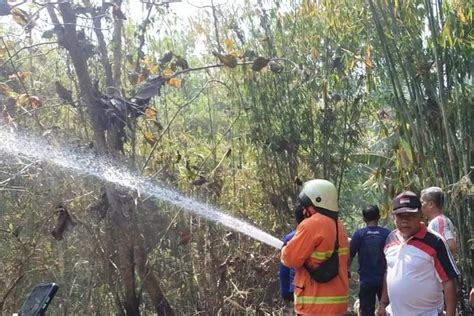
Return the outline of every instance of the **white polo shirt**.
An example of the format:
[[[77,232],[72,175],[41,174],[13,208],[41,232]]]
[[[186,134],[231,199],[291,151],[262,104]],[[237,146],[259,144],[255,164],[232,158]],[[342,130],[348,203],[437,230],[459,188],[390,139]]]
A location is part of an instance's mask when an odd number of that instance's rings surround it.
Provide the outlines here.
[[[433,231],[429,230],[422,224],[420,230],[408,240],[404,241],[398,230],[392,231],[388,237],[384,250],[387,262],[387,289],[390,303],[387,307],[387,312],[392,316],[437,316],[443,309],[443,301],[442,283],[458,276],[458,271],[446,244],[440,235]]]
[[[449,218],[444,215],[438,215],[429,222],[428,227],[430,229],[440,234],[446,241],[451,239],[455,239],[454,230],[454,226],[452,222]]]

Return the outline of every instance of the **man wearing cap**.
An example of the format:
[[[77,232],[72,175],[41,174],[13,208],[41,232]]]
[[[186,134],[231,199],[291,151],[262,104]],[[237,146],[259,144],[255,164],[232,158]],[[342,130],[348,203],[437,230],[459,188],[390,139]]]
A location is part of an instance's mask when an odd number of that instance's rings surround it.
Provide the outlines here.
[[[441,235],[446,241],[452,254],[455,255],[457,250],[456,241],[454,233],[454,226],[450,219],[442,213],[442,210],[444,202],[444,193],[440,187],[430,187],[421,191],[421,207],[423,215],[428,219],[428,228],[433,230]]]
[[[393,202],[394,206],[392,214],[394,218],[397,229],[391,232],[387,238],[384,250],[387,263],[387,269],[382,297],[376,315],[405,316],[437,316],[442,314],[444,304],[447,316],[455,316],[457,297],[455,281],[459,273],[447,245],[441,236],[428,230],[422,222],[421,201],[414,192],[406,191],[397,196]]]

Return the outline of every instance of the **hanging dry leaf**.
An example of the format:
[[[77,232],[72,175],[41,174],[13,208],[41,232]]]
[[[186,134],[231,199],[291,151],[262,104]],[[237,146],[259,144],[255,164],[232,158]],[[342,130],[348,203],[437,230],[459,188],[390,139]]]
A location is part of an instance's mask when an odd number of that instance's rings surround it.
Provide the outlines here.
[[[56,212],[58,212],[57,224],[54,228],[51,233],[56,240],[61,240],[64,238],[64,234],[68,231],[73,229],[73,227],[77,225],[74,221],[71,216],[68,212],[65,206],[61,203],[60,202],[56,208]]]
[[[167,81],[168,83],[168,85],[178,88],[181,88],[181,83],[182,83],[181,79],[174,77],[172,78]]]
[[[34,23],[30,18],[27,12],[17,7],[15,7],[11,9],[10,13],[11,13],[13,18],[16,23],[23,27],[29,28],[30,29],[34,27]]]
[[[153,146],[156,142],[156,140],[157,140],[155,136],[152,132],[148,131],[145,131],[143,135],[145,139],[149,144]]]
[[[10,80],[14,80],[18,79],[22,81],[23,81],[28,78],[31,74],[31,72],[24,72],[20,71],[15,74],[10,75],[9,78]]]
[[[7,83],[0,82],[0,94],[2,94],[8,97],[15,97],[17,94],[13,91],[11,87],[6,84]]]
[[[170,51],[169,51],[165,53],[159,60],[160,65],[166,64],[166,63],[170,62],[174,55],[174,53]]]
[[[156,117],[156,113],[157,113],[155,109],[148,107],[145,110],[145,115],[146,119],[155,119]]]
[[[275,73],[279,73],[283,71],[284,68],[283,65],[282,65],[274,60],[271,60],[268,64],[269,67],[271,71]]]
[[[72,104],[74,103],[73,99],[72,92],[73,91],[69,90],[62,85],[60,81],[55,81],[55,89],[57,94],[60,99],[67,102]]]
[[[28,98],[28,102],[30,106],[34,109],[40,108],[43,105],[39,97],[35,96],[31,96]]]
[[[263,69],[268,64],[269,60],[269,59],[261,57],[257,57],[254,61],[252,65],[252,70],[255,71],[259,71]]]
[[[41,107],[43,105],[39,97],[35,96],[29,96],[26,94],[20,94],[16,99],[16,103],[21,106],[29,106],[33,108],[34,109]]]
[[[138,87],[137,86],[137,91],[135,97],[138,99],[146,100],[156,95],[160,95],[160,92],[161,88],[166,81],[166,78],[164,78],[160,76],[153,78],[146,81]]]
[[[187,60],[180,56],[176,56],[176,60],[175,64],[178,68],[179,67],[184,70],[184,69],[188,69],[189,67]]]
[[[28,103],[28,95],[26,94],[22,94],[18,96],[17,95],[16,102],[19,106],[26,106]]]
[[[130,84],[135,85],[139,82],[140,74],[136,72],[129,72],[127,76],[127,78],[130,83]]]
[[[319,58],[319,52],[314,46],[311,50],[311,58],[314,62],[315,61]]]
[[[213,55],[217,57],[224,65],[230,68],[235,68],[237,65],[237,61],[236,57],[230,54],[226,55],[221,54],[217,52],[213,52]]]

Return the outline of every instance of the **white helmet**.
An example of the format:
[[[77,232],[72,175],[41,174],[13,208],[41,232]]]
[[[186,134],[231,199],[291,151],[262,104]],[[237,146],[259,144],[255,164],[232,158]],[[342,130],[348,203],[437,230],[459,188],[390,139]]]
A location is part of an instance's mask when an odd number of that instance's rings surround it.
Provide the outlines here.
[[[301,191],[299,195],[300,200],[304,206],[309,206],[311,205],[315,207],[333,212],[338,212],[337,199],[337,192],[336,188],[333,183],[326,180],[320,179],[313,179],[315,180],[310,180],[304,183]]]

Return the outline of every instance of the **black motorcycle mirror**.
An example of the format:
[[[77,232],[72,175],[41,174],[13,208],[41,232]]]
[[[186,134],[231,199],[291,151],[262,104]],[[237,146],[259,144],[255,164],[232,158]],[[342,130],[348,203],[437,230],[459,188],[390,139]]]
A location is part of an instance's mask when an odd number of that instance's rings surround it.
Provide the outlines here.
[[[45,283],[35,286],[23,304],[20,311],[18,315],[21,316],[43,316],[49,304],[55,295],[58,289],[58,285],[55,283]]]

